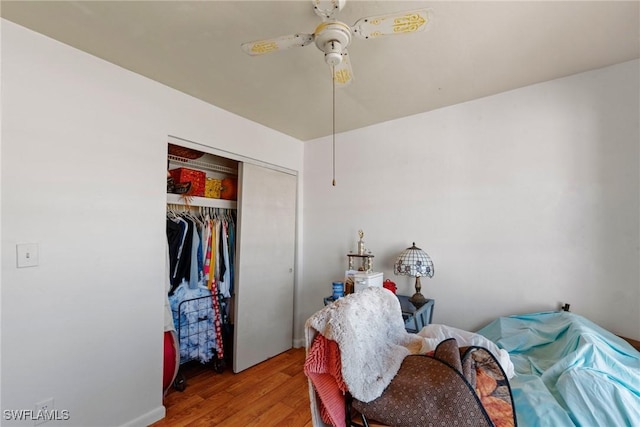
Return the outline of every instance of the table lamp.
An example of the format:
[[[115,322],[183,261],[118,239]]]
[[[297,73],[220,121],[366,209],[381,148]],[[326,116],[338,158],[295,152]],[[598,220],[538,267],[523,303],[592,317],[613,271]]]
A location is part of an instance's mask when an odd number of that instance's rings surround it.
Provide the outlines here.
[[[416,277],[415,288],[416,292],[408,299],[417,309],[426,303],[426,299],[421,293],[421,289],[420,276],[433,277],[434,273],[434,268],[433,263],[428,254],[421,249],[415,246],[415,241],[412,246],[404,250],[398,257],[394,265],[394,274],[399,275],[406,275]]]

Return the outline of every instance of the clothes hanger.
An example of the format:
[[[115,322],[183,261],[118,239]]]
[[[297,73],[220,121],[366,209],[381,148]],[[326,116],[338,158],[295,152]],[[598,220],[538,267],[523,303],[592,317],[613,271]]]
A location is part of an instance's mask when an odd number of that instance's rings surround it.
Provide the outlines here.
[[[175,205],[168,205],[167,214],[167,218],[174,220],[178,217],[177,216],[175,209]]]

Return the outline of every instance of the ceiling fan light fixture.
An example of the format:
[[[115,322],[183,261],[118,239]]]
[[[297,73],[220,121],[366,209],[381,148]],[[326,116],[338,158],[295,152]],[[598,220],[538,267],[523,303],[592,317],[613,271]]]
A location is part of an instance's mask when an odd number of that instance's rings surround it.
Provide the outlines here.
[[[335,66],[342,62],[342,46],[340,42],[331,40],[333,41],[328,42],[324,49],[325,55],[325,61],[328,65]]]
[[[315,36],[315,43],[318,48],[326,54],[327,50],[331,48],[331,42],[339,43],[340,49],[340,53],[350,45],[352,37],[351,36],[351,30],[349,26],[339,21],[334,21],[330,22],[324,22],[319,25],[314,32]]]

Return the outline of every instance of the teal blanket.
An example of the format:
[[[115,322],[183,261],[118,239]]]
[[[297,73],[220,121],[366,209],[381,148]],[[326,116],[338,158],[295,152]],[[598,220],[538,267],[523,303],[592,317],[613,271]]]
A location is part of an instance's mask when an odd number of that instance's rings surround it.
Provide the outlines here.
[[[498,318],[477,332],[487,337],[509,353],[517,375],[510,380],[519,427],[540,427],[581,426],[586,427],[609,426],[640,426],[640,353],[622,339],[581,316],[568,312],[546,312]]]

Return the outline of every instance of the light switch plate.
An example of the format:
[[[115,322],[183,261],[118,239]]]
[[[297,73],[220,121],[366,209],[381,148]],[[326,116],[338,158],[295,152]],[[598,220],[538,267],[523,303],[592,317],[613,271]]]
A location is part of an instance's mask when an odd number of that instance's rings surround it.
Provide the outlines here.
[[[38,244],[34,243],[28,243],[24,244],[17,244],[17,268],[29,267],[33,267],[38,265]]]

